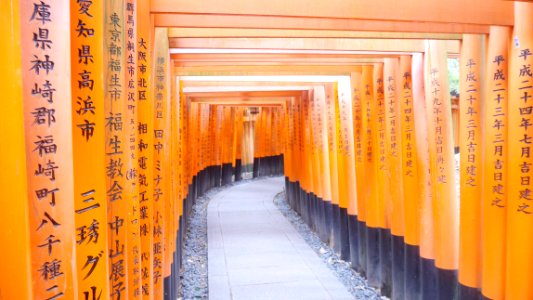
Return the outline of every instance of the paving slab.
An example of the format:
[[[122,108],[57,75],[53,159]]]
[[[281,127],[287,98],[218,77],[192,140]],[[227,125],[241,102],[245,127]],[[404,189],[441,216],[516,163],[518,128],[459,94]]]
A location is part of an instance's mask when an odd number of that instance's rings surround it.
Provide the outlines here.
[[[318,256],[306,243],[290,223],[279,211],[273,202],[273,197],[284,189],[284,179],[280,177],[249,181],[248,183],[232,186],[211,197],[208,209],[208,245],[209,299],[231,299],[235,300],[274,299],[336,300],[353,299],[348,291]]]

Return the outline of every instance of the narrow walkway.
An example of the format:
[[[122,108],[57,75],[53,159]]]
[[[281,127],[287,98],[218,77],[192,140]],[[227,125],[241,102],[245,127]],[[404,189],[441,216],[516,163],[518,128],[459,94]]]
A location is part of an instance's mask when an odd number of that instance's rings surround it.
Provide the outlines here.
[[[346,289],[324,264],[293,227],[278,210],[273,202],[273,197],[283,189],[283,177],[265,179],[231,187],[215,195],[208,206],[208,240],[209,300],[225,299],[241,300],[265,299],[288,300],[303,299],[307,300],[314,299],[320,300],[331,299],[353,299]]]

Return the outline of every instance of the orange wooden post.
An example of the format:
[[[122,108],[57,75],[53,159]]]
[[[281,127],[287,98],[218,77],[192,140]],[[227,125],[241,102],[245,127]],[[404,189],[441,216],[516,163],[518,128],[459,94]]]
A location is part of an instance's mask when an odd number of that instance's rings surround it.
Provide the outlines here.
[[[390,295],[392,284],[391,270],[392,258],[390,250],[391,246],[390,231],[391,224],[392,202],[390,187],[390,158],[387,152],[387,120],[385,99],[384,74],[384,66],[382,63],[374,64],[373,75],[374,87],[374,94],[376,105],[376,114],[375,147],[377,154],[376,166],[377,170],[377,186],[378,188],[376,202],[377,200],[379,243],[379,268],[381,269],[380,278],[380,286],[384,295]]]
[[[346,219],[341,221],[347,225],[347,259],[353,258],[352,263],[357,266],[357,251],[358,247],[357,238],[357,187],[355,161],[355,153],[353,127],[352,102],[350,80],[348,78],[338,81],[338,96],[339,118],[340,124],[339,129],[341,144],[342,146],[339,153],[342,157],[343,167],[342,169],[343,173],[339,175],[339,186],[341,186],[345,194],[340,196],[342,201],[345,196],[346,206],[346,215],[341,216]]]
[[[390,195],[387,170],[388,166],[388,162],[386,154],[386,128],[384,95],[383,78],[383,63],[378,63],[373,65],[373,91],[375,110],[375,124],[376,128],[374,132],[374,145],[376,156],[376,163],[375,165],[377,177],[376,203],[377,213],[377,225],[380,229],[384,229],[390,227],[387,217],[386,208],[387,199]]]
[[[137,127],[138,113],[137,75],[139,71],[137,63],[137,0],[126,0],[125,23],[125,41],[124,54],[126,58],[125,65],[125,97],[123,113],[123,129],[124,142],[123,171],[122,175],[125,179],[123,191],[123,201],[126,202],[126,215],[124,227],[126,228],[127,232],[126,254],[127,260],[126,266],[127,270],[127,284],[128,288],[127,298],[132,299],[137,299],[141,297],[141,253],[139,213],[139,188],[137,175],[138,169],[138,143],[139,139]]]
[[[399,72],[400,87],[398,93],[399,109],[399,121],[401,128],[402,149],[401,158],[403,181],[404,205],[403,203],[404,217],[405,268],[404,287],[404,297],[407,299],[412,299],[419,296],[420,287],[419,264],[419,242],[420,200],[418,168],[418,160],[416,144],[417,140],[415,130],[415,119],[412,77],[412,61],[411,56],[404,55],[400,57]],[[420,117],[425,119],[424,114]]]
[[[171,60],[170,64],[171,72],[170,82],[171,88],[171,133],[170,137],[171,149],[171,182],[172,180],[171,198],[172,208],[170,221],[172,225],[167,227],[168,236],[171,240],[171,247],[168,256],[170,277],[168,284],[169,294],[171,298],[177,298],[178,285],[180,284],[179,277],[181,247],[179,238],[181,229],[180,224],[180,219],[182,211],[182,206],[184,197],[182,185],[183,183],[183,169],[181,149],[181,139],[183,135],[182,130],[182,110],[181,106],[182,98],[181,99],[182,84],[175,74],[174,61]]]
[[[361,117],[363,157],[364,170],[361,175],[364,179],[365,183],[363,186],[363,193],[362,197],[358,198],[358,218],[360,223],[361,229],[360,233],[361,239],[359,258],[363,273],[368,274],[367,261],[368,255],[367,251],[368,245],[367,240],[367,236],[369,229],[368,216],[370,213],[371,202],[375,204],[374,198],[375,186],[376,182],[375,177],[374,160],[375,154],[373,150],[373,84],[372,79],[373,73],[372,66],[368,65],[361,67],[361,82],[359,88],[361,95]]]
[[[107,140],[105,136],[105,102],[107,82],[103,81],[103,74],[107,68],[105,64],[105,31],[104,27],[105,17],[105,6],[101,3],[94,3],[88,7],[77,1],[70,1],[71,66],[72,108],[72,135],[74,171],[74,196],[76,236],[77,288],[77,297],[109,297],[111,289],[109,285],[109,272],[107,218],[107,204],[106,171],[105,160],[107,145],[113,145],[113,141],[117,142],[114,149],[118,153],[123,151],[122,146],[118,140]],[[67,57],[62,54],[61,59]],[[69,48],[68,44],[62,47]]]
[[[447,77],[447,56],[444,41],[428,41],[426,54],[428,71],[427,76],[426,100],[428,113],[429,132],[428,136],[431,167],[433,206],[435,228],[434,232],[435,244],[435,262],[438,269],[438,294],[445,299],[452,299],[456,289],[456,272],[458,265],[458,244],[459,210],[455,182],[455,168],[451,114],[451,104],[448,90]]]
[[[366,259],[364,255],[363,249],[366,249],[366,230],[364,221],[366,220],[366,205],[367,197],[366,193],[368,185],[371,181],[366,177],[366,157],[365,153],[366,147],[366,141],[365,130],[367,130],[365,120],[366,109],[364,95],[364,89],[362,77],[362,67],[358,67],[355,72],[351,72],[352,102],[353,128],[354,136],[354,148],[356,172],[357,206],[356,235],[358,245],[356,253],[351,252],[352,257],[351,262],[356,261],[355,267],[360,273],[364,273],[364,265],[366,265]]]
[[[317,233],[321,229],[320,222],[320,217],[319,210],[321,199],[323,199],[320,161],[319,155],[319,136],[318,117],[317,104],[318,100],[315,94],[316,89],[312,89],[310,94],[308,111],[309,120],[310,142],[309,141],[311,159],[308,163],[310,164],[313,171],[312,178],[313,190],[308,191],[312,194],[310,195],[311,221],[312,227]]]
[[[167,242],[169,237],[165,234],[167,231],[166,227],[170,225],[168,212],[173,210],[169,206],[170,200],[173,196],[169,190],[170,184],[170,171],[169,167],[170,157],[170,137],[171,133],[170,122],[170,82],[168,34],[168,29],[164,28],[156,28],[154,39],[154,44],[153,91],[153,123],[153,144],[153,209],[153,269],[154,299],[163,299],[164,293],[163,287],[165,273],[170,271],[167,267],[168,262],[165,258],[165,251],[169,250]]]
[[[314,92],[317,118],[317,129],[319,133],[318,137],[319,141],[320,171],[322,185],[322,199],[320,212],[321,224],[321,238],[325,243],[329,243],[331,230],[332,206],[332,191],[331,184],[330,161],[330,155],[328,141],[328,128],[327,119],[326,96],[325,86],[319,86],[314,88]]]
[[[235,150],[235,181],[239,181],[242,180],[243,164],[243,143],[244,121],[244,107],[240,107],[236,109],[235,126],[235,146],[234,144]]]
[[[482,257],[481,265],[482,293],[485,297],[492,299],[505,299],[505,267],[507,203],[506,191],[507,187],[507,129],[508,77],[508,47],[511,31],[509,27],[503,27],[491,26],[486,59],[487,71],[485,77],[487,84],[483,113],[483,145],[494,145],[493,148],[502,147],[502,151],[485,151],[483,156],[482,203],[481,249]]]
[[[0,187],[3,192],[0,202],[0,220],[3,229],[0,233],[0,244],[5,245],[2,250],[2,256],[6,258],[0,267],[0,297],[7,299],[33,299],[32,274],[39,275],[31,269],[31,253],[35,247],[30,246],[30,231],[36,230],[30,227],[29,210],[35,201],[32,195],[27,195],[28,183],[26,164],[24,114],[22,84],[20,18],[20,10],[19,1],[10,0],[0,2],[0,36],[5,38],[5,44],[0,51],[2,57],[6,57],[0,77],[4,85],[3,114],[0,120],[0,138],[4,144],[10,146],[3,149],[0,164],[2,168],[0,175]],[[32,37],[27,35],[23,38],[29,39]],[[39,296],[43,291],[37,291]],[[33,174],[31,169],[28,174]]]
[[[533,76],[531,68],[533,58],[533,3],[515,2],[515,18],[512,43],[509,54],[509,70],[508,133],[509,143],[508,162],[507,239],[506,257],[507,257],[505,286],[506,290],[506,299],[533,299],[533,238],[533,208],[531,202],[533,198],[532,194],[533,184],[530,180],[531,167],[533,160],[530,156],[530,147],[533,131],[533,127],[530,126],[532,119],[532,108],[531,103],[533,92]]]
[[[311,100],[313,96],[312,91],[308,91],[303,99],[302,108],[303,113],[302,118],[303,144],[303,158],[304,172],[303,188],[305,195],[303,203],[304,213],[303,212],[304,219],[311,228],[312,226],[313,219],[311,202],[312,200],[312,194],[315,190],[313,183],[314,171],[312,161],[313,161],[312,150],[312,137],[310,113]]]
[[[284,167],[285,185],[285,189],[286,197],[290,206],[295,210],[294,199],[295,178],[293,174],[292,167],[294,141],[295,137],[294,130],[294,117],[293,104],[294,98],[289,98],[284,108],[286,116],[286,121],[283,129],[287,134],[287,138],[284,142]]]
[[[326,101],[328,146],[330,169],[331,194],[332,202],[332,220],[330,238],[330,244],[337,253],[340,253],[340,223],[339,214],[340,208],[339,204],[338,165],[337,136],[336,107],[335,109],[336,95],[335,88],[333,83],[328,83],[325,85],[326,93]]]
[[[411,74],[413,99],[414,121],[416,142],[418,181],[418,189],[419,195],[418,200],[420,204],[419,215],[419,239],[420,245],[419,249],[420,259],[420,287],[419,291],[420,295],[423,299],[430,298],[434,298],[436,294],[437,280],[436,270],[434,261],[435,257],[434,248],[434,227],[432,195],[431,193],[432,185],[430,170],[429,139],[429,121],[427,117],[429,108],[430,110],[432,106],[427,107],[426,102],[425,89],[424,54],[418,53],[412,55]],[[420,296],[416,293],[415,297]]]
[[[153,134],[154,130],[153,121],[153,112],[154,106],[152,92],[152,57],[153,53],[150,16],[149,13],[150,1],[139,1],[137,4],[137,66],[138,118],[137,126],[138,134],[138,153],[139,203],[139,220],[141,243],[141,294],[144,299],[153,299],[154,295],[153,280],[154,271],[153,266],[154,257],[153,244],[153,220],[154,212],[153,208],[154,194],[153,174],[154,162],[153,158],[154,146],[154,141]]]
[[[128,203],[124,197],[123,192],[125,185],[124,164],[129,157],[126,157],[126,137],[123,130],[124,125],[125,103],[125,75],[126,71],[124,50],[126,47],[124,30],[125,24],[125,4],[123,0],[114,0],[105,2],[104,25],[104,63],[107,67],[104,71],[104,85],[105,91],[104,100],[105,134],[106,146],[105,150],[107,215],[107,224],[109,255],[108,277],[110,290],[109,299],[119,299],[129,294],[129,288],[126,270],[127,262],[127,227],[123,225],[127,220]]]
[[[387,152],[389,160],[390,191],[391,195],[388,211],[391,221],[391,263],[392,285],[393,298],[401,299],[404,298],[404,283],[403,279],[405,270],[404,263],[404,236],[405,228],[403,178],[404,179],[402,160],[402,138],[400,99],[399,58],[386,58],[384,61],[384,85],[385,105]]]
[[[459,269],[459,296],[464,297],[472,297],[477,296],[481,281],[481,231],[481,203],[477,200],[481,198],[482,175],[481,132],[481,103],[487,102],[482,97],[483,93],[482,78],[484,47],[484,37],[479,35],[464,34],[461,47],[460,70],[460,126],[460,178],[461,182],[460,187],[460,214]],[[496,151],[504,147],[495,147]]]

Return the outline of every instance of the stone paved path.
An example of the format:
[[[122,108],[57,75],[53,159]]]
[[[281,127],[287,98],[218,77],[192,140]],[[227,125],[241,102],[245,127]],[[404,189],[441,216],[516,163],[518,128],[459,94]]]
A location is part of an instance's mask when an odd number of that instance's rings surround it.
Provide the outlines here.
[[[256,299],[297,300],[323,300],[330,299],[335,300],[354,299],[347,290],[325,265],[278,210],[272,201],[275,195],[282,191],[284,183],[282,177],[259,180],[231,187],[213,196],[208,208],[208,240],[209,300],[252,300]]]

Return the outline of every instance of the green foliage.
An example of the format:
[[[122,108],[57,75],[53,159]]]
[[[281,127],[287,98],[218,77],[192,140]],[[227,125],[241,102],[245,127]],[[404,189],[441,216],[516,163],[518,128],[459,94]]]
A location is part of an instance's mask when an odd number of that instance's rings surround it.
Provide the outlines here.
[[[448,61],[448,75],[449,85],[450,95],[455,96],[459,95],[459,59],[457,58],[448,58],[447,63]]]

